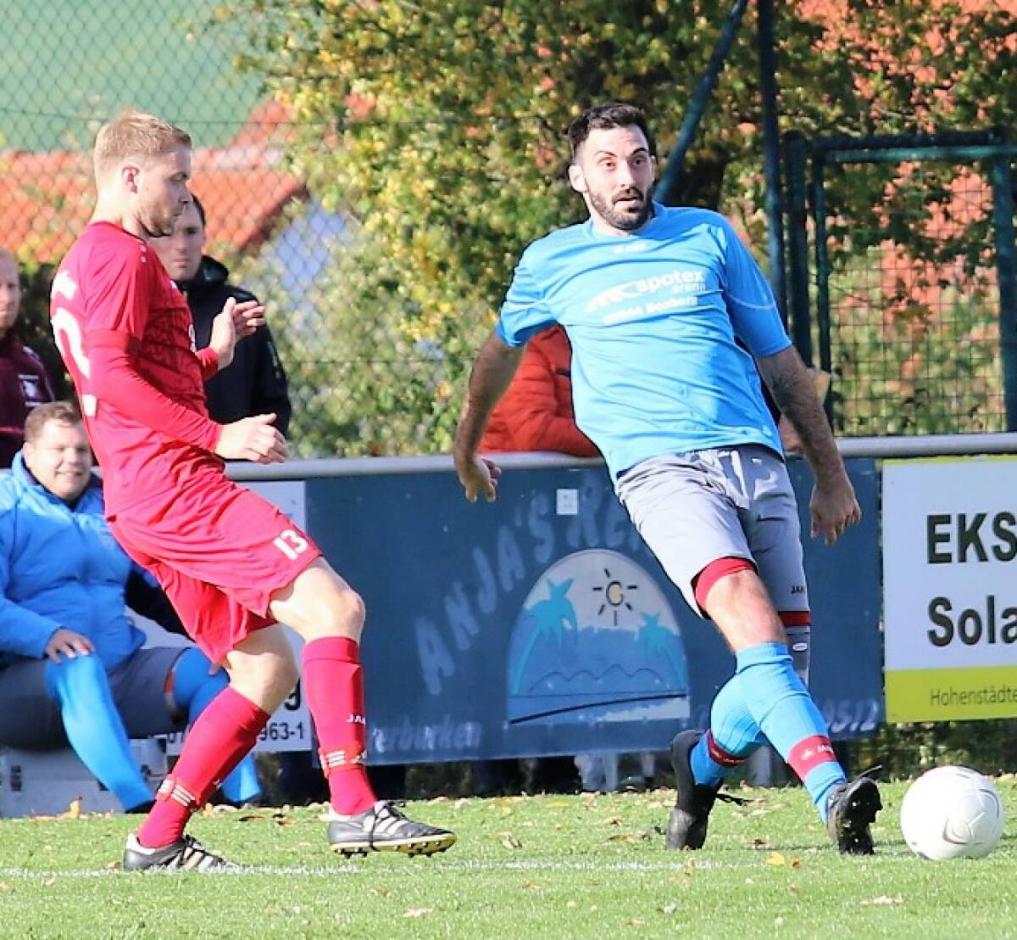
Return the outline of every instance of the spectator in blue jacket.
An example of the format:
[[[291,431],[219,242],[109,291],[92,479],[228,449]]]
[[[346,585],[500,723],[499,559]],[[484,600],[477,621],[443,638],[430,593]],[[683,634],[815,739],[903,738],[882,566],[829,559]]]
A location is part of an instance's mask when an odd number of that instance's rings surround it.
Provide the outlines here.
[[[101,484],[93,474],[91,454],[79,412],[72,403],[54,402],[37,406],[25,420],[25,445],[15,457],[11,473],[0,479],[0,744],[39,751],[71,745],[86,766],[117,797],[127,812],[143,812],[154,798],[130,750],[129,739],[183,730],[227,684],[227,676],[194,647],[142,647],[146,637],[127,616],[126,605],[174,632],[183,632],[181,624],[151,575],[132,562],[114,539],[104,519]],[[261,791],[250,755],[221,785],[225,798],[238,803],[256,798]]]

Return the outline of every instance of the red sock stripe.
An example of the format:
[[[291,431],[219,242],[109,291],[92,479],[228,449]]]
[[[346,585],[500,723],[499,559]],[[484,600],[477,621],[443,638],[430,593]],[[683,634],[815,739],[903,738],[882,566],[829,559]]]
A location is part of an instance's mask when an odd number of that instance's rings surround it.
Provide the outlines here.
[[[831,742],[827,736],[813,735],[800,741],[792,748],[788,757],[788,762],[800,779],[804,781],[807,775],[818,766],[827,762],[837,762]]]
[[[784,627],[807,626],[812,626],[811,615],[811,611],[779,611],[779,617]]]
[[[707,731],[707,746],[710,759],[719,765],[725,767],[734,767],[738,766],[744,762],[745,758],[733,754],[727,751],[718,745],[713,735],[712,731]]]
[[[717,559],[710,563],[697,575],[694,586],[694,595],[697,603],[704,611],[706,608],[705,603],[710,591],[716,582],[724,577],[742,570],[755,571],[755,566],[750,560],[739,557],[728,556]]]

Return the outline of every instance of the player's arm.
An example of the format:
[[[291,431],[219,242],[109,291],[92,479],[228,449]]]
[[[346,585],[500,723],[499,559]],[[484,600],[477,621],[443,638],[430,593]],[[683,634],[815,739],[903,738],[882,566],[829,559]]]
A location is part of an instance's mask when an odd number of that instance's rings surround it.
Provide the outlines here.
[[[755,357],[760,373],[770,390],[778,409],[789,420],[801,439],[802,449],[812,468],[816,481],[810,504],[813,536],[822,535],[828,543],[834,542],[847,526],[860,521],[860,509],[830,428],[815,392],[814,381],[789,340],[768,282],[731,225],[717,215],[719,236],[723,244],[723,273],[725,300],[736,334]]]
[[[793,347],[788,347],[776,354],[758,359],[759,369],[783,415],[790,421],[800,438],[803,452],[813,471],[816,482],[810,505],[813,535],[822,535],[828,543],[834,542],[848,526],[860,522],[861,511],[826,417],[816,393],[814,379]]]
[[[472,370],[457,429],[453,453],[456,469],[468,501],[474,502],[481,492],[488,501],[493,501],[496,495],[497,468],[492,462],[477,456],[477,450],[489,417],[495,405],[507,388],[522,356],[523,346],[511,347],[494,331],[479,352]]]

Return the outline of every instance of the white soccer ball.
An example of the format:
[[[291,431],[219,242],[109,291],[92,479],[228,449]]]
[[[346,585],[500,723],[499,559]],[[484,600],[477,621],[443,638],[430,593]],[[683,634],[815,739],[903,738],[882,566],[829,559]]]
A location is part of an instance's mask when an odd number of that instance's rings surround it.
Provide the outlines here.
[[[967,767],[947,765],[931,769],[914,781],[906,792],[901,808],[900,825],[906,844],[920,857],[936,861],[957,858],[980,858],[989,854],[996,846],[1004,830],[1004,813],[1001,799],[992,780]]]

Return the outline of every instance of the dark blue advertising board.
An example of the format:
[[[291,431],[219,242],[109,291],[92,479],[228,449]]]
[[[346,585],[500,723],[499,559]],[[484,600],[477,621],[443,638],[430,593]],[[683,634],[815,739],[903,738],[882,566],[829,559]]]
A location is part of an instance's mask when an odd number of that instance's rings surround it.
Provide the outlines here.
[[[311,478],[306,485],[307,527],[332,563],[365,598],[368,614],[364,645],[372,763],[398,763],[574,753],[593,750],[639,751],[665,748],[676,730],[687,725],[706,727],[713,694],[733,672],[733,660],[713,626],[692,613],[635,532],[613,493],[604,467],[506,470],[496,503],[466,504],[454,473],[444,471]],[[857,459],[848,463],[864,518],[832,548],[808,537],[807,509],[812,477],[800,460],[789,467],[801,508],[813,623],[812,689],[837,738],[870,733],[883,720],[878,529],[878,473],[873,460]]]

